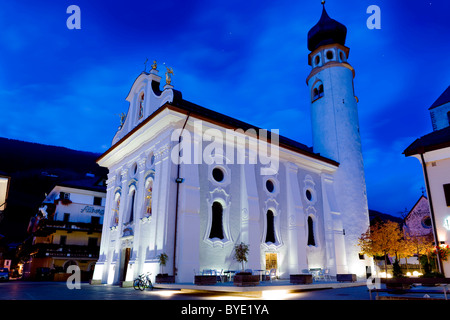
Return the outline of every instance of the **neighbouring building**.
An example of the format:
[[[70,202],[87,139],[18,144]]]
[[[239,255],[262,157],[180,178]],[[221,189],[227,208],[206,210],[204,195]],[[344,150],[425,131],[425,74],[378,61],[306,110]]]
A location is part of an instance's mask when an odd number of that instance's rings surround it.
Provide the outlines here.
[[[87,176],[86,179],[65,182],[57,184],[46,197],[36,216],[31,218],[28,228],[29,238],[21,245],[20,254],[28,257],[23,266],[23,277],[33,279],[52,274],[56,278],[64,278],[67,268],[71,265],[77,265],[80,269],[84,281],[90,279],[96,262],[99,256],[99,250],[103,219],[106,194],[103,180],[93,176]]]
[[[0,171],[0,222],[1,222],[3,218],[4,212],[6,208],[8,196],[10,181],[10,177]],[[11,260],[7,259],[5,259],[3,255],[4,253],[4,249],[0,244],[0,268],[4,267],[10,269],[10,264]],[[0,234],[0,241],[4,236]]]
[[[0,173],[0,220],[1,222],[1,217],[6,208],[8,195],[10,182],[10,177],[5,174]]]
[[[418,237],[427,236],[432,233],[432,224],[429,207],[429,203],[427,198],[423,195],[422,195],[407,215],[404,220],[403,228],[403,232],[408,235],[413,237],[418,236]]]
[[[421,162],[428,198],[432,229],[435,243],[441,245],[446,245],[450,244],[450,85],[431,106],[429,109],[433,128],[433,132],[429,133],[414,141],[403,153],[407,156],[411,156],[416,158]],[[442,261],[442,271],[448,277],[450,274],[450,261]]]
[[[234,244],[247,243],[250,249],[246,268],[257,270],[275,269],[281,279],[309,268],[329,269],[331,274],[351,273],[364,278],[374,263],[359,253],[358,238],[369,226],[368,210],[357,106],[353,83],[355,71],[348,61],[349,49],[345,44],[347,28],[329,17],[324,7],[319,22],[308,32],[308,62],[312,69],[306,80],[311,95],[303,98],[310,101],[314,148],[286,138],[274,131],[267,132],[249,124],[186,101],[172,85],[170,68],[166,74],[166,83],[161,91],[161,80],[155,62],[150,72],[142,72],[134,82],[128,94],[129,109],[112,141],[112,146],[98,159],[98,164],[109,169],[105,213],[99,259],[95,267],[93,281],[112,284],[130,281],[140,273],[151,272],[153,277],[161,271],[157,256],[164,252],[170,257],[164,271],[175,276],[175,282],[193,282],[194,273],[204,269],[239,270],[241,265],[233,259]]]

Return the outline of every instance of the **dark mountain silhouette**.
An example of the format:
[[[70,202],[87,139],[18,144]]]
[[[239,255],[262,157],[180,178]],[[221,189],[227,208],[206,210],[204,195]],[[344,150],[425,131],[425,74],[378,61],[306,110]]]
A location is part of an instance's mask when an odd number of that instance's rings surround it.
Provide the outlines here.
[[[385,222],[390,220],[391,221],[396,222],[401,226],[403,223],[403,218],[384,213],[374,210],[369,210],[369,215],[370,223],[371,225],[375,223],[376,222]]]
[[[81,180],[86,179],[86,174],[95,175],[99,180],[106,179],[107,170],[97,165],[96,160],[101,154],[74,150],[63,147],[52,146],[15,140],[0,137],[0,171],[11,177],[6,209],[0,217],[0,234],[4,236],[3,240],[9,243],[16,242],[21,242],[26,238],[29,219],[37,213],[40,205],[45,198],[45,194],[50,192],[54,185],[69,180]]]

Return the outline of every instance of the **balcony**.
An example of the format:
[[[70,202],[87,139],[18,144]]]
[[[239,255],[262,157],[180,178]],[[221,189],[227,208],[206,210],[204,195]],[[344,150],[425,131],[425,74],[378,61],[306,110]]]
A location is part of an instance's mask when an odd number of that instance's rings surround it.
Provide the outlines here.
[[[98,259],[100,246],[66,245],[55,244],[45,243],[39,243],[34,245],[33,246],[33,251],[32,255],[37,258],[50,257],[66,257],[86,259]]]
[[[75,222],[62,221],[54,220],[44,219],[39,222],[38,230],[36,231],[36,235],[38,236],[51,234],[57,230],[64,230],[69,232],[76,231],[83,231],[89,234],[96,232],[102,232],[102,224],[95,223]]]

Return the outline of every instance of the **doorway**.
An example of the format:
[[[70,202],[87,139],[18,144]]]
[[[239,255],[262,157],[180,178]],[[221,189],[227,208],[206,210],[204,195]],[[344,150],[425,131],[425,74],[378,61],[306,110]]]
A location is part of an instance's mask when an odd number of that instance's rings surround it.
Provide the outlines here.
[[[266,270],[277,269],[277,253],[266,253],[265,257],[266,261]]]
[[[124,248],[122,251],[122,257],[124,257],[120,260],[124,261],[122,263],[122,271],[120,277],[120,281],[125,281],[128,267],[129,261],[130,260],[131,248]]]

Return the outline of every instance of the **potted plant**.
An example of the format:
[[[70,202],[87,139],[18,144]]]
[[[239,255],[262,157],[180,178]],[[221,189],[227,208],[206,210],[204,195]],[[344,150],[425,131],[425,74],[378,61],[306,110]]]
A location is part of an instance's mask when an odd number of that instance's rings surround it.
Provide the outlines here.
[[[249,246],[241,242],[240,244],[235,246],[234,259],[242,264],[242,269],[241,273],[245,272],[244,271],[244,262],[247,262],[247,257],[249,250]]]
[[[250,286],[259,284],[259,275],[254,275],[250,272],[244,272],[244,262],[248,262],[247,258],[249,250],[249,246],[242,242],[234,247],[234,259],[242,264],[242,270],[235,275],[234,280],[234,285],[241,286]]]
[[[448,245],[440,246],[433,247],[427,251],[427,254],[422,255],[419,260],[424,270],[424,274],[419,277],[423,280],[422,286],[436,286],[437,282],[433,281],[433,279],[446,278],[443,274],[438,272],[437,261],[437,257],[438,253],[440,258],[443,261],[447,261],[450,250]]]
[[[161,273],[157,274],[155,279],[156,283],[174,283],[174,276],[170,276],[166,273],[163,273],[164,266],[165,266],[168,260],[168,255],[165,253],[161,253],[161,254],[157,256],[160,266]]]
[[[399,261],[396,256],[396,258],[393,264],[393,278],[386,282],[386,288],[391,289],[398,290],[400,293],[404,290],[408,290],[411,288],[411,284],[408,278],[405,278],[400,266]]]

